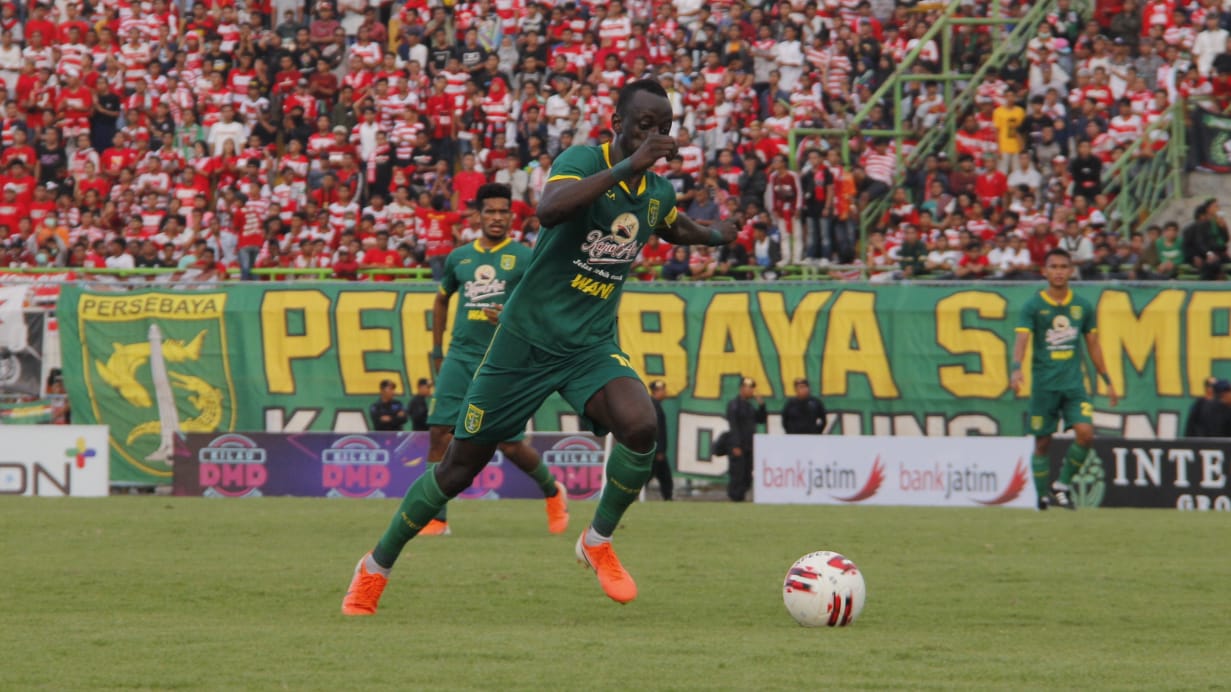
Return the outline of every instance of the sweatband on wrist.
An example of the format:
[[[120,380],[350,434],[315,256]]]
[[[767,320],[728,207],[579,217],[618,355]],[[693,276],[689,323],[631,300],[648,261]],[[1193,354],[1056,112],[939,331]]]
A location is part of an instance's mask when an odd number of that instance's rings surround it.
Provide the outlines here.
[[[443,358],[443,351],[441,346],[434,347],[430,353],[430,357],[435,358]]]
[[[623,182],[629,180],[634,174],[630,159],[624,159],[610,168],[612,174],[618,181]]]
[[[719,246],[724,244],[723,235],[717,228],[709,228],[710,236],[711,236],[709,245],[714,246]]]
[[[1107,384],[1110,384],[1109,374],[1105,372],[1099,374],[1099,376],[1102,381]]]
[[[1013,361],[1012,364],[1012,370],[1016,371],[1021,369],[1022,365],[1020,361]]]

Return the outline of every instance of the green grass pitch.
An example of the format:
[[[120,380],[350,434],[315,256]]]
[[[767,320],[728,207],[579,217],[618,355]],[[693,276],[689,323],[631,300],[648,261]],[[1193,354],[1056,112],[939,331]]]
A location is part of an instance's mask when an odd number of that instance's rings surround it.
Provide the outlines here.
[[[97,500],[0,499],[0,690],[121,688],[497,690],[820,689],[1228,689],[1231,541],[1227,515],[1132,510],[1060,511],[780,507],[693,502],[649,503],[633,507],[617,537],[618,553],[640,584],[640,598],[626,607],[610,602],[571,555],[576,534],[548,536],[540,503],[525,501],[457,503],[450,519],[456,535],[412,542],[374,618],[344,619],[338,609],[354,563],[375,541],[394,508],[392,501],[262,499],[245,501],[122,497]],[[801,554],[818,549],[838,549],[862,567],[870,595],[860,620],[845,630],[800,628],[785,612],[780,587],[787,568]],[[572,520],[579,531],[593,510],[592,503],[574,503]]]

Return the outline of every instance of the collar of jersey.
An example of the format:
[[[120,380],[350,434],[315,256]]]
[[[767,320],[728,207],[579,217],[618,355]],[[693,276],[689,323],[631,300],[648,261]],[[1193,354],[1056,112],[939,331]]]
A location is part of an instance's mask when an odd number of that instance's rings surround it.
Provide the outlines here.
[[[1072,301],[1073,295],[1072,289],[1070,287],[1063,301],[1057,302],[1050,296],[1046,290],[1041,291],[1042,298],[1048,303],[1056,307],[1067,305]]]
[[[624,180],[618,184],[631,196],[639,196],[646,191],[646,176],[643,175],[637,192],[633,193]],[[610,142],[601,144],[601,148],[606,166],[610,168],[612,167],[609,150]]]
[[[475,250],[480,253],[494,253],[508,245],[512,240],[511,238],[507,237],[496,245],[486,250],[481,246],[480,241],[476,239],[473,243]]]

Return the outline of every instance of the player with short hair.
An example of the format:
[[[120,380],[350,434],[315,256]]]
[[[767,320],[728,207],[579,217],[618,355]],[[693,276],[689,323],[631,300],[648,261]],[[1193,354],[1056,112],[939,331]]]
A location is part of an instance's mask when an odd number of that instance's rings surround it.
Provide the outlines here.
[[[428,464],[441,462],[451,440],[463,398],[478,366],[489,346],[505,302],[523,276],[531,260],[532,249],[508,237],[512,218],[512,192],[508,185],[487,182],[478,189],[475,200],[479,213],[481,237],[473,242],[456,248],[447,256],[433,311],[433,338],[432,363],[437,373],[435,390],[428,409],[430,432]],[[499,444],[499,451],[536,482],[545,495],[549,531],[554,534],[563,533],[568,527],[567,493],[563,485],[558,483],[535,449],[525,442],[523,429]],[[452,295],[460,292],[462,296],[455,318],[448,356],[443,354],[443,339]],[[446,535],[451,533],[447,523],[446,507],[442,507],[437,516],[420,531],[419,535]]]
[[[1032,465],[1039,509],[1044,510],[1051,504],[1074,510],[1069,483],[1074,473],[1084,463],[1095,437],[1092,422],[1093,407],[1084,382],[1082,341],[1100,379],[1106,384],[1110,403],[1114,407],[1118,402],[1118,396],[1108,376],[1096,328],[1094,308],[1089,302],[1075,294],[1068,284],[1074,269],[1069,252],[1055,247],[1045,255],[1043,271],[1049,287],[1028,299],[1020,314],[1013,356],[1011,384],[1015,394],[1023,385],[1022,362],[1028,342],[1032,343],[1032,386],[1029,408],[1029,427],[1035,443]],[[1074,430],[1075,440],[1069,449],[1057,481],[1048,486],[1050,475],[1047,451],[1061,415],[1066,426]]]
[[[552,393],[559,392],[582,416],[583,424],[601,435],[611,431],[616,442],[606,464],[606,481],[593,521],[576,542],[577,559],[595,571],[600,585],[610,598],[624,604],[636,598],[637,586],[611,549],[611,535],[651,474],[657,429],[655,412],[645,386],[616,342],[616,317],[623,283],[652,231],[671,243],[720,246],[735,238],[738,230],[731,221],[714,228],[702,226],[677,211],[672,185],[649,170],[661,159],[677,154],[671,104],[663,87],[654,80],[639,80],[621,89],[612,121],[613,141],[601,146],[572,146],[556,157],[537,211],[543,226],[530,266],[500,316],[500,325],[465,397],[453,440],[442,463],[416,481],[404,499],[387,532],[373,551],[359,560],[342,611],[354,615],[374,614],[392,566],[406,543],[421,531],[448,501],[464,490],[488,462],[500,443],[523,430],[526,422]]]

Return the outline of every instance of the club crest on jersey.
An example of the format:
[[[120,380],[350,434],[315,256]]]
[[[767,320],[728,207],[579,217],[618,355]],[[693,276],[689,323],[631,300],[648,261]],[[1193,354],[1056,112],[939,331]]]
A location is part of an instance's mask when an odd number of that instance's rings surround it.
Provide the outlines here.
[[[474,273],[474,279],[466,282],[463,288],[463,293],[468,301],[477,302],[489,297],[504,294],[507,282],[496,278],[498,271],[491,265],[484,264],[476,267]]]
[[[656,228],[660,211],[660,201],[657,199],[651,199],[648,204],[647,217],[648,225],[652,228]]]
[[[501,269],[505,271],[510,271],[514,269],[516,262],[516,256],[512,254],[505,254],[501,256],[500,265]]]
[[[640,223],[633,213],[621,213],[612,223],[608,233],[598,230],[591,231],[587,236],[586,241],[581,247],[582,252],[589,254],[589,264],[612,264],[633,262],[639,253],[640,245],[637,241]]]

